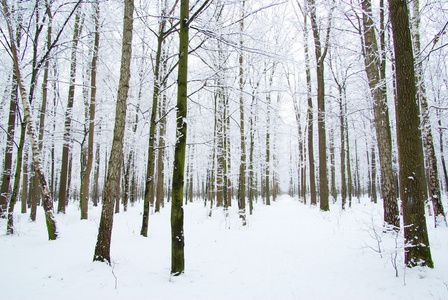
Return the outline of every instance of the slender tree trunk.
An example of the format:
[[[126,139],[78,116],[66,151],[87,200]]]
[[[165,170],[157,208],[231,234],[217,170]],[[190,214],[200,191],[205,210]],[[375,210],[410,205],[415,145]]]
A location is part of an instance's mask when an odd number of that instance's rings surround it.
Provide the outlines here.
[[[171,275],[178,276],[184,272],[184,216],[182,203],[184,179],[184,171],[187,134],[187,123],[185,122],[187,115],[187,86],[188,64],[189,26],[189,0],[180,0],[180,7],[179,54],[178,77],[177,111],[177,117],[176,140],[174,158],[172,188],[171,221],[171,241],[172,245],[171,252]]]
[[[22,179],[21,202],[21,213],[23,214],[27,212],[27,208],[28,204],[27,202],[28,198],[28,189],[27,191],[28,185],[28,145],[27,143],[24,149],[23,169],[22,174],[23,172]]]
[[[118,192],[120,184],[120,177],[122,162],[123,141],[126,118],[126,113],[130,76],[130,68],[132,48],[133,22],[134,0],[124,0],[124,6],[122,52],[119,87],[118,88],[116,111],[113,140],[109,161],[105,186],[103,194],[103,203],[97,242],[93,260],[111,263],[110,254],[110,249],[115,199],[119,197]]]
[[[334,142],[335,137],[334,136],[335,134],[333,129],[330,129],[330,135],[331,139],[330,146],[330,160],[331,164],[330,168],[331,178],[331,195],[333,199],[333,203],[336,202],[337,198],[336,179],[335,157],[335,145],[334,147],[335,140]]]
[[[145,194],[142,224],[141,235],[147,237],[150,206],[154,206],[154,180],[155,158],[154,148],[156,127],[156,118],[158,105],[160,94],[160,66],[162,51],[162,47],[165,36],[164,37],[165,19],[163,19],[159,24],[159,28],[157,48],[154,72],[154,85],[152,106],[149,137],[148,155],[146,179]]]
[[[430,112],[428,108],[428,101],[426,95],[426,88],[423,75],[423,69],[422,62],[418,62],[415,69],[416,75],[417,95],[417,99],[420,104],[421,112],[423,119],[422,131],[423,139],[423,144],[426,156],[428,177],[429,196],[432,202],[434,212],[435,226],[442,225],[447,225],[445,214],[441,199],[440,185],[439,180],[437,162],[431,129],[430,118]],[[419,0],[414,0],[413,4],[414,18],[414,52],[417,57],[419,57],[421,49],[420,36],[419,29],[420,31],[420,19]]]
[[[309,163],[310,191],[310,205],[317,205],[316,184],[315,166],[314,153],[314,145],[313,140],[314,132],[313,128],[314,124],[313,115],[313,107],[311,91],[312,88],[311,83],[311,70],[309,54],[308,37],[308,33],[307,16],[309,12],[308,2],[305,3],[306,9],[307,10],[303,13],[304,17],[304,41],[305,63],[306,73],[307,93],[308,111],[307,115],[308,141],[308,159]],[[304,197],[304,204],[306,204],[306,197]]]
[[[326,56],[328,48],[328,43],[331,26],[331,13],[329,19],[329,23],[327,28],[326,43],[323,52],[320,37],[320,31],[317,22],[317,15],[315,1],[313,0],[307,0],[310,7],[310,14],[313,34],[315,47],[316,64],[317,66],[316,70],[317,82],[318,104],[318,116],[319,160],[319,180],[320,202],[320,210],[327,211],[330,209],[328,200],[329,196],[327,170],[326,139],[325,116],[325,95],[324,72],[324,60]]]
[[[0,193],[0,217],[3,218],[6,216],[7,207],[10,196],[10,183],[12,172],[12,156],[13,154],[15,123],[17,106],[18,94],[17,77],[14,70],[13,71],[10,104],[7,132],[7,142],[4,157],[2,180],[1,188]]]
[[[443,175],[445,186],[445,192],[448,193],[448,176],[446,164],[445,159],[444,149],[443,142],[444,144],[443,133],[442,124],[441,122],[440,109],[437,110],[438,119],[439,131],[440,148],[441,164],[442,162]]]
[[[230,95],[226,94],[225,108],[226,116],[225,121],[226,119],[226,123],[225,127],[226,131],[225,137],[226,153],[226,172],[225,172],[227,192],[226,195],[227,206],[230,207],[232,203],[233,193],[233,188],[230,175],[231,173],[231,150],[230,127],[230,113],[229,96]]]
[[[346,149],[346,155],[347,177],[347,191],[349,203],[349,207],[351,207],[352,202],[353,184],[351,167],[350,152],[350,147],[348,129],[348,124],[347,119],[348,113],[347,108],[347,104],[346,89],[344,84],[342,97],[344,100],[344,120]]]
[[[378,196],[377,195],[377,185],[376,180],[377,176],[376,171],[376,160],[375,149],[373,145],[372,144],[371,151],[371,165],[370,163],[371,169],[371,197],[373,202],[376,203],[377,203]]]
[[[18,197],[18,193],[20,185],[20,180],[22,164],[23,151],[25,138],[24,138],[26,130],[26,124],[22,122],[21,129],[21,136],[20,143],[18,146],[18,153],[17,157],[16,168],[13,187],[10,198],[8,211],[7,234],[13,234],[14,232],[13,218],[14,214],[14,207],[16,203]]]
[[[345,143],[345,132],[344,115],[342,99],[342,89],[343,88],[339,87],[339,98],[340,102],[339,103],[340,109],[339,114],[340,112],[340,127],[341,149],[341,159],[340,157],[341,165],[341,191],[342,209],[345,209],[345,206],[347,198],[347,194],[346,173],[346,161],[345,154],[346,156]]]
[[[224,205],[225,199],[224,191],[225,189],[225,170],[224,172],[226,162],[225,158],[224,137],[225,132],[224,131],[225,122],[224,115],[224,102],[222,93],[221,82],[218,80],[217,88],[215,101],[217,101],[217,110],[216,112],[218,116],[216,120],[217,124],[217,168],[216,191],[217,189],[216,198],[217,206],[220,207]]]
[[[87,158],[86,166],[82,173],[81,193],[80,195],[81,219],[88,219],[88,203],[90,187],[90,176],[93,164],[94,156],[93,147],[94,149],[94,126],[95,120],[96,98],[96,84],[97,66],[99,43],[99,13],[100,15],[99,6],[99,2],[98,0],[93,3],[94,14],[93,16],[95,27],[94,41],[90,73],[90,104],[88,109],[89,113],[88,126],[88,135]]]
[[[356,160],[355,166],[355,170],[356,176],[355,174],[356,180],[356,189],[355,193],[358,200],[358,204],[360,202],[361,190],[361,182],[359,174],[359,163],[358,154],[357,139],[355,139],[355,162]]]
[[[77,61],[76,57],[77,49],[81,27],[81,6],[79,6],[76,13],[75,20],[71,53],[70,78],[70,83],[68,93],[68,99],[65,117],[64,134],[64,142],[62,154],[62,159],[61,172],[59,182],[58,213],[65,213],[66,202],[68,198],[66,193],[67,189],[69,157],[70,147],[70,132],[72,112],[74,98],[76,74]]]
[[[162,102],[159,109],[159,116],[161,119],[159,122],[159,139],[158,144],[157,175],[156,200],[156,207],[155,211],[157,212],[160,210],[160,206],[163,206],[164,200],[164,162],[165,152],[164,148],[165,148],[166,120],[165,116],[166,110],[166,95],[167,94],[163,93],[162,98]]]
[[[255,114],[254,108],[256,100],[256,88],[254,88],[252,94],[250,122],[249,124],[250,138],[249,162],[249,167],[248,165],[249,171],[248,183],[249,193],[248,197],[249,203],[249,214],[252,215],[253,211],[253,203],[256,196],[254,166],[254,162],[255,132],[254,122]]]
[[[95,162],[95,167],[94,172],[93,187],[92,196],[93,204],[95,207],[98,206],[99,200],[99,177],[100,157],[99,155],[100,151],[100,145],[98,142],[96,147]]]
[[[244,98],[244,65],[242,49],[241,50],[240,48],[239,61],[239,77],[240,99],[240,146],[241,156],[240,161],[238,199],[239,216],[242,220],[242,225],[245,226],[246,224],[246,182],[246,158],[245,135],[245,131]],[[244,31],[245,5],[245,1],[243,0],[241,4],[242,5],[241,10],[240,33],[241,33],[240,40],[240,44],[241,48],[243,47],[243,40],[242,35]]]
[[[18,89],[17,76],[13,67],[12,78],[12,84],[10,94],[10,104],[8,118],[6,145],[4,156],[3,165],[2,181],[0,189],[0,218],[5,218],[7,209],[8,201],[10,197],[10,184],[12,173],[12,164],[13,160],[12,158],[14,150],[14,137],[16,117],[16,113],[18,105],[19,93]],[[17,26],[15,34],[15,41],[18,49],[20,48],[22,19],[22,14],[18,14]],[[20,4],[23,1],[19,1]]]
[[[269,89],[266,98],[267,107],[266,112],[267,116],[266,125],[266,150],[265,173],[265,191],[266,205],[271,205],[270,197],[271,199],[271,180],[270,167],[271,163],[270,159],[271,153],[271,145],[270,130],[271,100],[271,93],[273,82],[273,78],[276,66],[275,63],[272,67],[272,71],[269,77],[268,83]]]
[[[405,249],[405,262],[408,267],[423,266],[433,267],[426,223],[424,203],[425,199],[426,182],[424,166],[423,149],[420,127],[419,109],[416,100],[416,94],[414,66],[414,61],[407,3],[402,0],[388,0],[392,26],[396,66],[396,82],[397,88],[396,111],[397,135],[399,162],[400,196],[403,207],[404,231],[406,248]]]

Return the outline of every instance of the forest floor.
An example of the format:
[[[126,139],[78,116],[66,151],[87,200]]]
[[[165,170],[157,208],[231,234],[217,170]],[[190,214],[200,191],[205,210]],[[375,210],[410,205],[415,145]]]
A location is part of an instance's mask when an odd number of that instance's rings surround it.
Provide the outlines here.
[[[170,278],[170,208],[168,203],[159,213],[150,215],[149,235],[146,239],[140,235],[142,203],[138,203],[127,211],[115,214],[111,248],[112,266],[92,261],[101,211],[100,207],[89,207],[89,220],[79,221],[80,213],[76,203],[70,203],[65,214],[56,215],[59,237],[56,241],[48,241],[42,208],[38,212],[37,223],[28,222],[28,214],[15,214],[16,235],[6,236],[6,220],[0,220],[0,299],[96,299],[328,299],[448,299],[448,228],[434,228],[433,217],[427,217],[434,268],[405,268],[403,262],[403,238],[393,233],[382,233],[382,204],[373,204],[367,199],[353,202],[352,207],[342,211],[339,202],[332,204],[330,212],[323,212],[284,195],[269,206],[256,203],[253,215],[248,216],[248,225],[243,227],[237,213],[236,203],[225,215],[222,208],[215,208],[211,218],[202,202],[189,203],[185,207],[185,275]]]

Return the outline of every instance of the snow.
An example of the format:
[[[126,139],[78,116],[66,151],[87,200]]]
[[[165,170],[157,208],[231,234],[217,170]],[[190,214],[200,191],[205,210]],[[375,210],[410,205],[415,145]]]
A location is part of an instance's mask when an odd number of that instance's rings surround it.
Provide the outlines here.
[[[403,239],[393,233],[383,233],[381,226],[382,204],[371,204],[368,199],[361,199],[361,203],[353,202],[352,207],[342,211],[339,203],[332,205],[330,212],[321,212],[318,208],[306,206],[297,200],[284,195],[270,206],[255,204],[254,214],[247,217],[248,225],[243,227],[235,204],[230,208],[228,218],[221,208],[215,208],[211,219],[202,201],[185,204],[185,275],[170,278],[170,208],[168,203],[159,213],[150,215],[149,234],[147,238],[140,236],[142,202],[115,216],[111,248],[112,266],[98,262],[92,262],[101,208],[89,207],[89,220],[79,220],[80,213],[76,203],[70,203],[66,215],[56,214],[60,237],[55,241],[48,241],[43,212],[40,207],[37,223],[28,222],[28,214],[15,214],[17,235],[6,236],[6,220],[0,220],[0,266],[0,283],[1,299],[248,299],[448,299],[448,229],[444,227],[433,228],[433,218],[427,217],[432,254],[436,269],[421,268],[405,269],[403,263]],[[395,276],[393,261],[395,254],[399,277]]]

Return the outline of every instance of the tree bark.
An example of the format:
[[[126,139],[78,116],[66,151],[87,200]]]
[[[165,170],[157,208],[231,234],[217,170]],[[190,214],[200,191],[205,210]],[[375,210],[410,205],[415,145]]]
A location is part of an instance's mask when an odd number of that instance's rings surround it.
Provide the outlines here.
[[[371,0],[362,0],[363,14],[364,42],[364,60],[370,89],[373,100],[374,116],[378,147],[381,176],[381,188],[383,197],[384,219],[386,226],[391,226],[394,228],[399,228],[399,222],[398,199],[396,182],[392,164],[392,147],[390,123],[386,95],[386,86],[381,77],[382,70],[381,65],[380,55],[378,51],[377,41],[372,17]]]
[[[240,99],[240,104],[239,102],[240,110],[240,148],[241,154],[240,161],[238,199],[239,216],[242,220],[242,225],[245,226],[246,224],[246,162],[245,130],[245,125],[244,102],[244,60],[242,50],[243,44],[244,44],[242,35],[244,31],[245,5],[245,1],[243,0],[241,4],[241,12],[240,31],[241,35],[240,37],[240,41],[239,66],[239,77]]]
[[[59,180],[58,212],[59,213],[65,213],[66,202],[68,197],[67,196],[67,187],[69,158],[70,144],[70,139],[71,115],[73,106],[74,98],[76,74],[76,68],[77,62],[76,55],[80,32],[81,6],[79,6],[76,13],[75,20],[73,36],[72,47],[70,71],[70,83],[68,93],[68,98],[66,112],[65,116],[64,133],[64,141],[62,155],[62,159],[61,172]]]
[[[433,205],[435,226],[442,225],[447,225],[444,209],[442,204],[438,171],[437,162],[431,129],[430,118],[430,112],[428,108],[428,100],[426,96],[426,88],[423,75],[423,69],[422,62],[418,62],[415,69],[416,75],[417,99],[420,104],[421,112],[423,119],[422,129],[423,139],[423,144],[426,156],[428,178],[429,196]],[[421,49],[420,36],[420,19],[419,0],[414,0],[413,6],[414,16],[414,52],[417,57],[419,57]]]
[[[126,113],[130,76],[130,67],[132,50],[133,22],[134,0],[124,0],[124,6],[122,52],[119,87],[118,88],[116,111],[112,149],[111,149],[103,198],[103,203],[97,241],[93,260],[111,263],[110,254],[110,249],[114,210],[114,204],[117,197],[119,197],[118,192],[120,185],[120,176],[122,164],[123,139],[126,120]]]
[[[94,16],[93,16],[95,28],[94,41],[90,73],[90,102],[88,110],[89,111],[88,126],[88,135],[87,158],[86,166],[82,173],[81,180],[82,180],[80,197],[81,219],[88,219],[88,204],[90,188],[90,176],[93,164],[94,156],[94,139],[96,99],[96,84],[97,66],[99,43],[100,34],[99,33],[99,13],[100,15],[99,6],[99,2],[98,0],[93,3]]]
[[[163,42],[165,38],[165,28],[166,20],[164,17],[159,24],[159,31],[157,37],[157,48],[154,72],[154,85],[152,107],[150,123],[149,141],[148,150],[147,167],[146,178],[145,193],[143,213],[141,235],[147,237],[150,206],[154,206],[154,179],[155,159],[154,146],[155,142],[156,122],[157,111],[160,95],[161,80],[160,75],[160,67],[162,51]]]
[[[328,185],[326,145],[325,110],[325,94],[324,71],[324,62],[328,48],[328,43],[331,26],[331,14],[330,12],[329,22],[326,35],[326,43],[322,52],[322,46],[320,38],[320,31],[317,22],[317,18],[316,5],[314,0],[307,0],[310,7],[310,15],[314,40],[316,61],[317,67],[316,66],[318,102],[318,116],[319,160],[319,180],[320,202],[320,209],[324,211],[329,211],[329,190]]]
[[[397,87],[396,112],[398,152],[399,158],[400,197],[403,205],[404,232],[405,238],[405,263],[407,267],[424,266],[433,267],[427,229],[424,206],[426,185],[423,154],[423,148],[420,127],[419,109],[417,105],[414,66],[414,59],[412,47],[412,41],[409,26],[409,19],[407,3],[403,0],[389,0],[389,6],[393,35],[396,66],[396,83]]]
[[[346,169],[346,161],[345,154],[346,156],[345,141],[345,128],[343,104],[342,95],[342,87],[339,87],[339,98],[340,102],[339,103],[340,109],[339,114],[340,112],[340,128],[341,150],[341,155],[340,159],[341,163],[341,201],[342,209],[345,209],[345,206],[347,198],[347,192]]]
[[[12,157],[14,149],[14,136],[18,94],[17,77],[14,70],[13,72],[11,93],[7,132],[7,142],[4,157],[2,181],[0,192],[0,217],[4,218],[6,215],[8,200],[10,197],[10,184],[12,172]]]
[[[180,0],[180,16],[179,45],[178,84],[177,104],[176,139],[173,168],[172,191],[171,218],[171,275],[176,276],[181,275],[184,271],[184,215],[182,202],[183,194],[185,155],[187,135],[187,124],[186,120],[187,114],[187,92],[188,58],[189,34],[189,0]]]
[[[312,86],[311,85],[311,71],[309,54],[308,37],[307,14],[308,16],[308,5],[306,2],[306,12],[302,15],[304,15],[304,40],[305,62],[306,73],[307,93],[307,100],[308,104],[307,115],[308,151],[309,170],[310,184],[310,201],[311,205],[317,205],[316,185],[315,178],[315,171],[314,148],[314,144],[313,140],[314,134],[313,126],[314,128],[313,111],[313,103],[311,93]],[[306,204],[306,195],[304,195],[304,204]]]
[[[18,193],[20,185],[20,179],[21,173],[20,171],[22,167],[22,161],[24,145],[25,138],[24,138],[26,130],[26,124],[22,122],[21,127],[21,136],[20,143],[18,147],[18,153],[17,157],[16,168],[13,187],[10,198],[8,211],[7,234],[13,234],[14,232],[13,218],[14,212],[14,207],[16,203],[18,197]]]

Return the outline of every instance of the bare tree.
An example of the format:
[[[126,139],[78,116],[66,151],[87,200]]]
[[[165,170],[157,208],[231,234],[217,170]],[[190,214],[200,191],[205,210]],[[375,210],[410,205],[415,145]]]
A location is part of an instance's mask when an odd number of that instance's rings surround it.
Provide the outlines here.
[[[325,40],[325,44],[323,47],[320,35],[320,29],[318,24],[316,4],[314,0],[306,0],[308,2],[315,47],[315,55],[317,67],[316,68],[318,101],[318,116],[319,160],[319,180],[320,202],[320,209],[324,211],[329,211],[329,193],[327,169],[327,157],[326,153],[327,149],[326,143],[325,112],[325,94],[324,71],[324,61],[328,51],[333,7],[328,17],[328,21]]]
[[[428,237],[424,206],[426,186],[422,141],[421,137],[419,111],[416,99],[417,94],[415,82],[414,59],[410,29],[407,2],[400,0],[389,0],[389,8],[392,26],[396,66],[396,81],[397,91],[396,106],[397,136],[399,160],[400,196],[403,207],[404,233],[406,246],[405,251],[405,262],[408,267],[421,266],[426,266],[433,268],[433,264]]]
[[[88,124],[88,132],[87,159],[85,166],[82,170],[81,179],[80,203],[81,211],[81,219],[87,219],[88,215],[88,203],[90,187],[90,176],[93,164],[94,156],[94,150],[93,152],[94,144],[95,115],[96,103],[96,94],[97,86],[96,88],[97,67],[98,53],[100,33],[99,32],[100,27],[99,20],[99,16],[100,12],[99,7],[99,2],[98,0],[92,3],[94,9],[93,18],[95,28],[94,29],[94,42],[92,52],[92,60],[90,66],[90,99],[88,109],[88,120],[86,117],[86,124]]]
[[[416,72],[417,98],[420,104],[421,112],[423,119],[422,133],[423,137],[423,144],[425,151],[428,171],[427,172],[428,177],[429,195],[433,205],[435,223],[435,227],[442,224],[447,225],[444,209],[442,204],[441,197],[437,162],[431,129],[430,119],[428,105],[428,100],[426,94],[426,88],[423,76],[423,71],[422,62],[420,59],[421,46],[420,37],[420,17],[419,0],[414,0],[413,5],[414,28],[413,32],[414,38],[414,51],[418,60],[415,70]]]
[[[134,0],[124,0],[124,6],[122,52],[119,87],[118,86],[116,111],[113,140],[108,166],[107,174],[103,196],[103,205],[98,234],[98,237],[93,260],[110,263],[110,249],[114,209],[115,200],[119,197],[118,193],[122,163],[123,138],[124,134],[127,104],[130,76],[130,68],[132,49],[133,25]]]
[[[363,28],[364,37],[363,52],[366,72],[373,101],[375,127],[376,131],[381,173],[381,188],[383,196],[384,216],[384,222],[388,225],[397,228],[400,226],[398,212],[398,199],[396,182],[392,164],[392,146],[390,125],[388,109],[385,89],[386,85],[381,76],[382,69],[375,31],[372,15],[371,0],[362,0],[363,16]],[[372,156],[375,154],[372,150]]]
[[[71,52],[70,77],[70,83],[68,93],[67,107],[66,107],[64,131],[64,142],[62,154],[62,160],[59,191],[58,201],[58,213],[65,213],[65,210],[67,198],[67,192],[69,169],[70,136],[73,104],[74,100],[77,59],[77,47],[82,26],[81,23],[81,6],[79,6],[76,13],[75,20]]]

